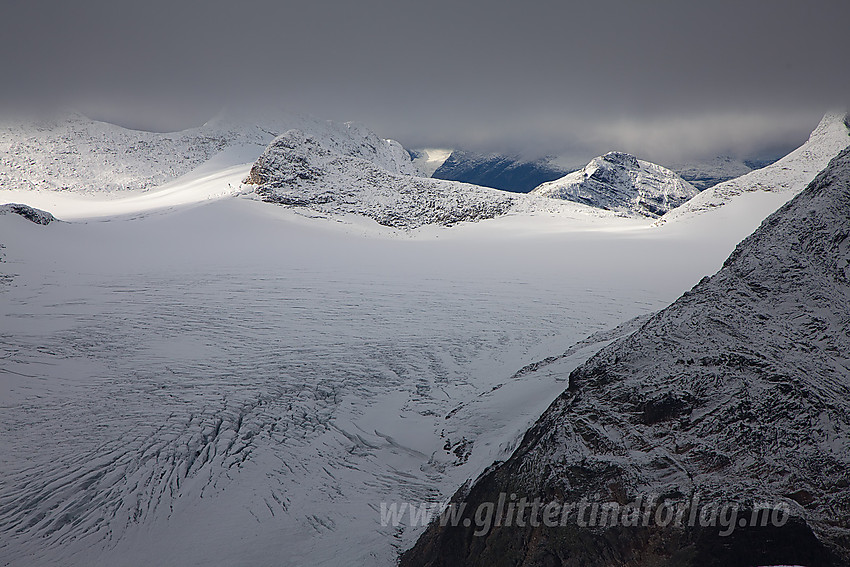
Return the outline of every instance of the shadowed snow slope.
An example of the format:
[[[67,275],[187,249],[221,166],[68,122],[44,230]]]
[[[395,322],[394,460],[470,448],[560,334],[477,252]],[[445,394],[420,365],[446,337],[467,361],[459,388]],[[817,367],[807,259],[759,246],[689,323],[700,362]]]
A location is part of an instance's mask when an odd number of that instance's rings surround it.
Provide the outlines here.
[[[545,183],[534,189],[532,193],[548,197],[568,200],[634,215],[657,217],[680,205],[698,193],[697,189],[673,172],[661,166],[644,161],[622,152],[610,152],[592,160],[581,170],[569,174],[557,180]]]
[[[784,503],[790,508],[792,519],[780,527],[742,527],[721,538],[723,528],[697,525],[692,528],[633,527],[581,528],[574,522],[565,527],[503,527],[477,538],[470,527],[431,527],[402,562],[403,566],[546,565],[578,566],[719,565],[846,565],[850,557],[850,493],[846,475],[850,462],[850,152],[845,150],[796,198],[767,219],[756,232],[740,244],[717,274],[704,280],[629,336],[614,342],[569,375],[569,386],[528,432],[511,459],[480,478],[465,498],[470,511],[482,502],[496,502],[500,492],[572,502],[585,498],[625,504],[643,493],[680,501],[699,495],[703,503],[736,503],[745,519],[756,502]]]

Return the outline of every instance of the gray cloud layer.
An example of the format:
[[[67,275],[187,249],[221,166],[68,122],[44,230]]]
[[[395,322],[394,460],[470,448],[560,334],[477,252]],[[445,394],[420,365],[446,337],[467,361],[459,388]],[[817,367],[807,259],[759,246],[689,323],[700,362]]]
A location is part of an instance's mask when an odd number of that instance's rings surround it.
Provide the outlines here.
[[[380,0],[276,2],[210,0],[202,2],[49,2],[6,0],[0,22],[2,102],[7,110],[34,104],[70,104],[141,127],[169,128],[202,121],[223,105],[274,103],[327,118],[358,120],[410,146],[463,144],[483,149],[590,154],[616,147],[659,159],[801,142],[826,108],[847,104],[850,82],[845,56],[850,50],[850,34],[846,33],[850,4],[845,0],[800,2],[783,0],[690,2],[661,0],[562,2]]]

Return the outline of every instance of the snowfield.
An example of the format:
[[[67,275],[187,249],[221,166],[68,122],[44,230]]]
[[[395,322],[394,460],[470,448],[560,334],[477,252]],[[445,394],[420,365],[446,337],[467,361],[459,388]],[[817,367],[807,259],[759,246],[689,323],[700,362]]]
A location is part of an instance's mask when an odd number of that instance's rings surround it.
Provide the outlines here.
[[[415,171],[403,149],[355,126],[300,126],[328,152],[318,178],[335,198],[318,206],[307,203],[268,204],[255,185],[243,185],[263,147],[240,142],[154,190],[93,192],[85,179],[77,191],[32,190],[3,182],[0,203],[20,203],[48,211],[60,220],[41,227],[15,214],[0,215],[0,407],[0,565],[394,565],[399,551],[411,545],[421,530],[380,526],[380,502],[441,501],[496,460],[508,458],[521,436],[566,386],[562,378],[604,345],[635,328],[621,323],[658,311],[719,266],[738,241],[765,217],[741,195],[690,224],[627,218],[580,205],[522,196],[495,218],[446,226],[424,223],[417,208],[405,225],[383,226],[363,213],[379,201],[384,182],[367,184],[366,196],[339,186],[377,177],[394,182]],[[449,193],[473,186],[408,177],[406,183],[437,183]],[[562,352],[566,355],[525,373],[518,369]],[[475,187],[496,203],[505,196]],[[137,180],[150,178],[140,165]]]

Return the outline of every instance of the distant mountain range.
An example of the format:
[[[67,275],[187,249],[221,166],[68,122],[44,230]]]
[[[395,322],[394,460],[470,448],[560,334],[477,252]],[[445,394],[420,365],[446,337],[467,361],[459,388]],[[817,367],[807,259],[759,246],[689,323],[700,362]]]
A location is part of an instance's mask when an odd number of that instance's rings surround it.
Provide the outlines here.
[[[454,150],[432,174],[433,178],[458,181],[514,192],[525,193],[529,192],[542,183],[560,178],[571,170],[557,165],[546,159],[528,161],[518,157],[498,154],[482,154],[461,150]]]
[[[411,155],[425,174],[442,179],[460,181],[515,192],[529,192],[543,183],[555,180],[580,168],[577,163],[573,167],[559,164],[564,160],[553,158],[529,160],[516,156],[494,153],[484,154],[471,151],[442,149],[438,150],[410,150]],[[709,159],[698,159],[673,163],[666,166],[701,191],[719,183],[726,181],[773,163],[788,152],[778,152],[767,156],[762,154],[740,158],[721,156]]]
[[[729,181],[694,199],[698,189],[668,169],[616,151],[595,159],[581,170],[571,173],[554,157],[530,161],[514,156],[433,149],[407,151],[398,142],[382,139],[366,127],[351,123],[335,123],[297,114],[279,113],[272,117],[251,118],[225,112],[200,127],[173,133],[141,132],[90,119],[76,112],[65,116],[31,122],[8,121],[0,125],[0,188],[14,190],[106,195],[150,191],[191,172],[255,162],[263,154],[262,176],[253,176],[262,199],[330,214],[360,213],[386,225],[409,228],[435,222],[444,224],[488,218],[516,210],[548,210],[584,214],[592,207],[623,215],[658,217],[688,201],[687,210],[712,205],[726,193],[735,193],[736,181]],[[682,168],[682,172],[703,184],[739,174],[760,163],[725,158]],[[844,135],[846,128],[839,118],[832,117],[812,134],[813,140]],[[809,179],[841,145],[841,139],[814,156],[801,179]],[[301,132],[268,147],[276,138],[293,131]],[[567,206],[545,196],[574,202],[586,207]],[[801,149],[799,159],[807,158],[809,150]],[[433,179],[422,177],[433,171]],[[793,153],[782,160],[796,159]],[[534,196],[517,195],[534,191]]]

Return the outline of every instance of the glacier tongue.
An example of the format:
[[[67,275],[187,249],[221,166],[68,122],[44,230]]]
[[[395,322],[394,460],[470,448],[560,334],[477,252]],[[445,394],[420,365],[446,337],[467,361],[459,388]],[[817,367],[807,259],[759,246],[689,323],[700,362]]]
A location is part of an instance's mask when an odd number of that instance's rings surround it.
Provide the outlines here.
[[[534,189],[532,193],[553,198],[563,199],[638,216],[657,217],[680,205],[698,193],[697,189],[672,171],[622,152],[609,152],[590,161],[584,169],[569,174],[557,180],[545,183]]]

